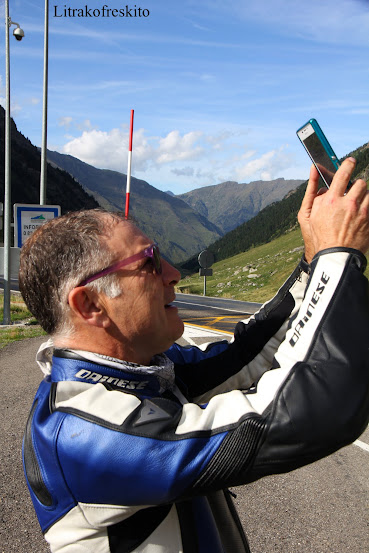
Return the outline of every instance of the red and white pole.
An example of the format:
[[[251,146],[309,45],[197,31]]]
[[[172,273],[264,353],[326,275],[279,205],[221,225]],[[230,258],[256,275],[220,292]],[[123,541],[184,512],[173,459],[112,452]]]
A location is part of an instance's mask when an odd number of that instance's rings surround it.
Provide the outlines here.
[[[134,114],[134,110],[131,110],[130,127],[129,145],[128,158],[127,178],[126,185],[126,200],[125,213],[125,217],[127,220],[129,213],[130,188],[131,174],[132,149],[133,133],[133,126]]]

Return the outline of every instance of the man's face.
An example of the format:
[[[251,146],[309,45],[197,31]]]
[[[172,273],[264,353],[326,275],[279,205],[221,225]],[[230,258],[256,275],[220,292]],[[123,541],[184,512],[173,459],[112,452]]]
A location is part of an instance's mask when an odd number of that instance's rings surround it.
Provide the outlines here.
[[[125,353],[126,360],[139,363],[148,364],[152,356],[169,348],[183,333],[184,325],[178,314],[177,308],[171,305],[175,297],[174,285],[180,280],[180,273],[166,261],[162,259],[162,275],[157,274],[150,259],[146,258],[135,262],[119,270],[117,274],[121,284],[122,294],[118,297],[113,299],[104,297],[104,302],[112,324],[107,330],[116,339],[124,344],[124,351],[130,350],[129,354]],[[107,242],[114,255],[112,263],[124,259],[140,252],[153,242],[131,223],[122,221],[115,226],[111,235]]]

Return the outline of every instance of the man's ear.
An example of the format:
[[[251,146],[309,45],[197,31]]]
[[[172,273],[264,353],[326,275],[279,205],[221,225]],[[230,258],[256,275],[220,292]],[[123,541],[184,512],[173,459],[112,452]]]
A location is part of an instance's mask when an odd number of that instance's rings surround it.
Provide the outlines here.
[[[74,317],[82,323],[88,324],[93,326],[105,328],[109,326],[111,322],[104,305],[98,293],[84,286],[76,287],[69,293],[68,300],[69,305],[72,312],[72,317]]]

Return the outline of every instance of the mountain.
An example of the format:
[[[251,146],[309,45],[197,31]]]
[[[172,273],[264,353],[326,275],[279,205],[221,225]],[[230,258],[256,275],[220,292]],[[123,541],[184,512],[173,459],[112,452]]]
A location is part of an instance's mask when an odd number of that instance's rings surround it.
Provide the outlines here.
[[[39,204],[40,196],[40,176],[41,158],[39,150],[26,138],[19,131],[11,118],[11,204],[18,203]],[[47,174],[47,203],[53,205],[60,205],[62,213],[73,211],[84,208],[93,208],[98,207],[97,201],[91,196],[65,171],[49,166]],[[5,110],[0,106],[0,201],[3,201],[4,195],[5,149]]]
[[[293,229],[297,226],[297,214],[306,188],[307,180],[295,190],[291,191],[283,200],[273,203],[262,210],[252,219],[244,223],[228,233],[207,248],[214,254],[216,262],[230,257],[246,251],[256,246],[264,244],[285,233]],[[345,156],[346,157],[353,156],[356,160],[356,165],[352,180],[359,178],[364,178],[369,184],[369,142]],[[179,266],[182,271],[185,274],[198,271],[198,265],[197,256],[194,256]]]
[[[286,180],[282,178],[270,181],[256,181],[248,183],[241,183],[230,181],[215,185],[197,189],[177,196],[186,202],[194,209],[222,230],[224,234],[232,230],[241,224],[253,218],[257,213],[268,205],[272,203],[280,200],[304,182],[301,180]]]
[[[177,263],[184,260],[205,248],[221,236],[222,231],[200,214],[196,212],[185,202],[178,198],[156,189],[145,181],[131,177],[130,214],[145,233],[159,243],[162,253],[173,262]],[[67,171],[81,184],[88,193],[93,195],[100,205],[110,210],[119,211],[124,210],[125,202],[126,175],[115,171],[98,169],[73,157],[48,150],[47,156],[50,163]]]

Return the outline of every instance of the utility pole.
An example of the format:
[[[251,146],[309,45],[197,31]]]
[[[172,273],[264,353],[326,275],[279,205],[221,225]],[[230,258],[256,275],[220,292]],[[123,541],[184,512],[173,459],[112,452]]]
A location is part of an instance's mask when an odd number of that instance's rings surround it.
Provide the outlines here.
[[[47,126],[48,104],[48,42],[49,10],[49,5],[48,0],[45,0],[45,9],[44,32],[44,62],[43,85],[43,112],[42,133],[41,156],[40,186],[40,205],[46,205],[47,173]]]
[[[10,302],[10,263],[11,241],[11,148],[10,103],[10,61],[9,38],[9,29],[12,25],[16,25],[16,29],[12,32],[17,41],[21,41],[24,36],[24,32],[20,27],[18,23],[12,21],[9,15],[9,0],[5,0],[5,24],[6,28],[5,37],[6,73],[5,132],[5,170],[4,193],[4,247],[3,251],[4,257],[4,297],[3,324],[7,325],[11,324]]]

